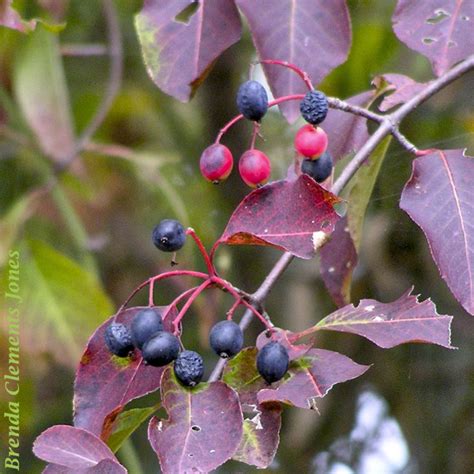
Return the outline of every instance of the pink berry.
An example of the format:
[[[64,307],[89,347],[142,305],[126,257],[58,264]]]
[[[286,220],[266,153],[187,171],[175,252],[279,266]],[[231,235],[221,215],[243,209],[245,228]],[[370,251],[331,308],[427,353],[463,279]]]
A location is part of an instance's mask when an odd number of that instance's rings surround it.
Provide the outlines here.
[[[226,179],[231,173],[233,166],[233,157],[231,151],[225,146],[219,143],[215,143],[204,150],[200,159],[200,169],[203,176],[209,181],[217,183]]]
[[[312,159],[317,159],[326,151],[328,144],[328,138],[326,132],[321,128],[308,124],[300,128],[296,134],[294,144],[296,151],[303,156]]]
[[[247,150],[240,158],[239,163],[239,172],[243,180],[248,186],[253,187],[261,186],[268,181],[271,171],[271,164],[269,158],[262,152],[255,149]]]

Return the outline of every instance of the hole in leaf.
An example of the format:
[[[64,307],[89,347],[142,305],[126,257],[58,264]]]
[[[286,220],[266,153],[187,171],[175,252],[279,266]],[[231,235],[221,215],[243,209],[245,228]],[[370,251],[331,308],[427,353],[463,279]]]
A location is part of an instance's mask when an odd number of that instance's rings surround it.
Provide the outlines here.
[[[450,40],[447,44],[448,48],[451,48],[456,46],[458,44],[454,41]]]
[[[201,430],[200,426],[196,425],[194,425],[190,428],[194,431],[197,432],[201,431]]]
[[[437,24],[450,17],[450,14],[446,12],[447,11],[440,9],[438,9],[434,11],[434,15],[429,18],[426,19],[426,23],[431,24]]]
[[[195,14],[199,7],[199,1],[191,1],[189,5],[187,6],[181,11],[176,15],[174,20],[179,23],[188,24],[192,16]]]
[[[333,205],[334,210],[340,217],[344,217],[347,211],[348,207],[347,202],[343,201],[342,201],[334,204]]]
[[[469,21],[470,19],[471,18],[465,15],[463,15],[462,14],[461,19],[465,21]]]
[[[322,229],[326,229],[326,228],[330,227],[331,224],[329,220],[326,219],[322,221],[321,226]]]
[[[422,39],[422,41],[423,43],[428,45],[433,43],[436,42],[436,39],[428,37],[426,37]]]

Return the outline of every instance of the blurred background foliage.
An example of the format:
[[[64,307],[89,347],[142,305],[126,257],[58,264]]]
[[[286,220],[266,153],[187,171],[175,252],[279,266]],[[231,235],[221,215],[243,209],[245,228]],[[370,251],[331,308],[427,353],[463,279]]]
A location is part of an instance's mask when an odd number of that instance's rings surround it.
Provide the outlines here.
[[[201,151],[213,140],[219,128],[237,112],[234,99],[239,83],[244,80],[255,54],[247,29],[241,42],[227,50],[190,103],[184,105],[158,91],[145,71],[132,19],[141,6],[139,0],[116,0],[124,46],[124,80],[116,100],[89,146],[53,186],[49,184],[56,165],[70,150],[74,139],[92,117],[106,89],[109,62],[107,56],[69,56],[68,45],[106,44],[106,29],[100,3],[71,0],[15,1],[24,18],[40,17],[67,24],[58,35],[40,27],[29,36],[0,27],[0,260],[3,284],[7,283],[5,266],[9,249],[21,250],[21,282],[23,301],[21,308],[21,456],[22,472],[39,473],[44,465],[32,456],[31,443],[42,430],[56,423],[71,423],[74,370],[88,336],[142,280],[169,267],[169,259],[154,249],[149,236],[155,223],[170,216],[194,227],[208,247],[218,237],[233,209],[248,191],[235,173],[226,183],[216,188],[202,179],[197,165]],[[374,447],[346,442],[355,420],[358,396],[368,388],[385,402],[384,409],[397,421],[409,450],[407,460],[383,472],[472,472],[474,468],[474,321],[458,305],[437,273],[422,233],[398,207],[400,192],[409,175],[412,157],[392,142],[369,205],[359,263],[354,276],[353,301],[371,297],[388,303],[412,285],[423,298],[431,297],[442,313],[454,315],[453,342],[461,350],[449,351],[436,347],[413,345],[383,351],[354,336],[322,333],[317,346],[340,351],[360,363],[375,364],[361,379],[335,387],[319,404],[320,414],[287,408],[279,452],[269,472],[334,472],[339,461],[354,470],[336,472],[365,472],[360,456]],[[392,32],[390,18],[396,1],[350,0],[354,41],[348,62],[336,69],[319,87],[327,93],[344,99],[369,88],[374,75],[386,72],[404,73],[422,82],[432,77],[428,61],[400,44]],[[474,151],[473,74],[454,83],[409,116],[401,129],[418,147],[463,148]],[[266,305],[276,324],[295,330],[307,327],[334,309],[320,278],[316,261],[295,261],[277,284]],[[221,248],[216,262],[223,276],[249,292],[258,286],[280,253],[269,248]],[[185,322],[184,345],[204,352],[209,372],[216,361],[206,344],[209,326],[224,315],[228,299],[212,292],[200,298]],[[272,158],[274,180],[283,176],[293,156],[292,137],[299,124],[289,125],[273,110],[264,121],[262,149]],[[145,425],[131,437],[144,472],[157,472],[158,463],[146,440]],[[242,122],[224,139],[237,158],[249,144],[251,125]],[[204,268],[194,246],[189,243],[179,255],[180,266]],[[179,281],[158,287],[157,302],[165,305],[187,282]],[[128,444],[118,453],[123,462],[135,473],[133,452]],[[221,472],[254,472],[252,468],[229,462]],[[0,353],[8,353],[5,331],[0,333]],[[131,406],[148,406],[157,402],[154,395]],[[246,337],[250,345],[260,328],[256,323]],[[0,431],[2,450],[6,445],[6,428]],[[36,130],[50,130],[38,140]],[[3,413],[6,401],[3,390],[0,397]],[[0,363],[5,370],[6,357],[2,356]]]

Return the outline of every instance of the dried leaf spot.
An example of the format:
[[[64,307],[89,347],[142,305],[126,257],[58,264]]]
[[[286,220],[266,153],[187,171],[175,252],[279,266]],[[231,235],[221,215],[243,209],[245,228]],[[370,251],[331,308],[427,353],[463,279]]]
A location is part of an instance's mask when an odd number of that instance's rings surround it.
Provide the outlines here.
[[[317,397],[308,397],[307,400],[308,408],[315,411],[319,414],[320,414],[319,410],[316,403]]]
[[[426,19],[426,23],[431,24],[436,24],[440,23],[451,16],[449,13],[442,9],[437,9],[432,16]]]
[[[322,231],[318,231],[313,233],[312,238],[313,246],[315,251],[319,250],[329,239],[329,235]]]
[[[201,431],[201,427],[197,425],[193,425],[191,428],[192,430],[196,432],[200,432]]]
[[[454,41],[450,40],[447,45],[448,45],[448,48],[451,48],[457,46],[457,43]]]

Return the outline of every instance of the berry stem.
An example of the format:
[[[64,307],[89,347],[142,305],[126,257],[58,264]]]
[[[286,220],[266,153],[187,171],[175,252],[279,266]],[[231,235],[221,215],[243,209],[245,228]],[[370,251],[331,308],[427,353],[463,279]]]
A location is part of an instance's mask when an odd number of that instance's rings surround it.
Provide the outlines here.
[[[169,306],[176,306],[184,299],[192,294],[198,287],[199,286],[195,286],[185,291],[178,296],[171,302]],[[163,320],[165,320],[169,313],[167,313],[163,318]]]
[[[149,307],[154,306],[154,280],[151,280],[149,286]]]
[[[242,304],[241,298],[237,299],[236,299],[231,308],[228,310],[227,315],[227,320],[232,320],[235,312],[238,307],[238,306]]]
[[[191,236],[197,245],[200,252],[203,257],[210,277],[215,275],[215,269],[213,265],[210,257],[201,240],[196,233],[193,228],[189,228],[186,230],[186,234]]]
[[[212,279],[208,277],[208,279],[199,285],[192,293],[186,302],[173,322],[174,332],[176,336],[179,332],[179,324],[194,301],[207,287],[213,283]]]
[[[256,138],[259,133],[259,132],[261,125],[259,122],[254,122],[254,126],[253,130],[252,137],[249,149],[253,150],[255,147]]]
[[[295,65],[286,61],[279,60],[265,59],[266,60],[261,60],[255,63],[283,66],[297,73],[300,77],[305,83],[309,90],[314,90],[312,83],[309,76],[306,72],[299,68]]]

